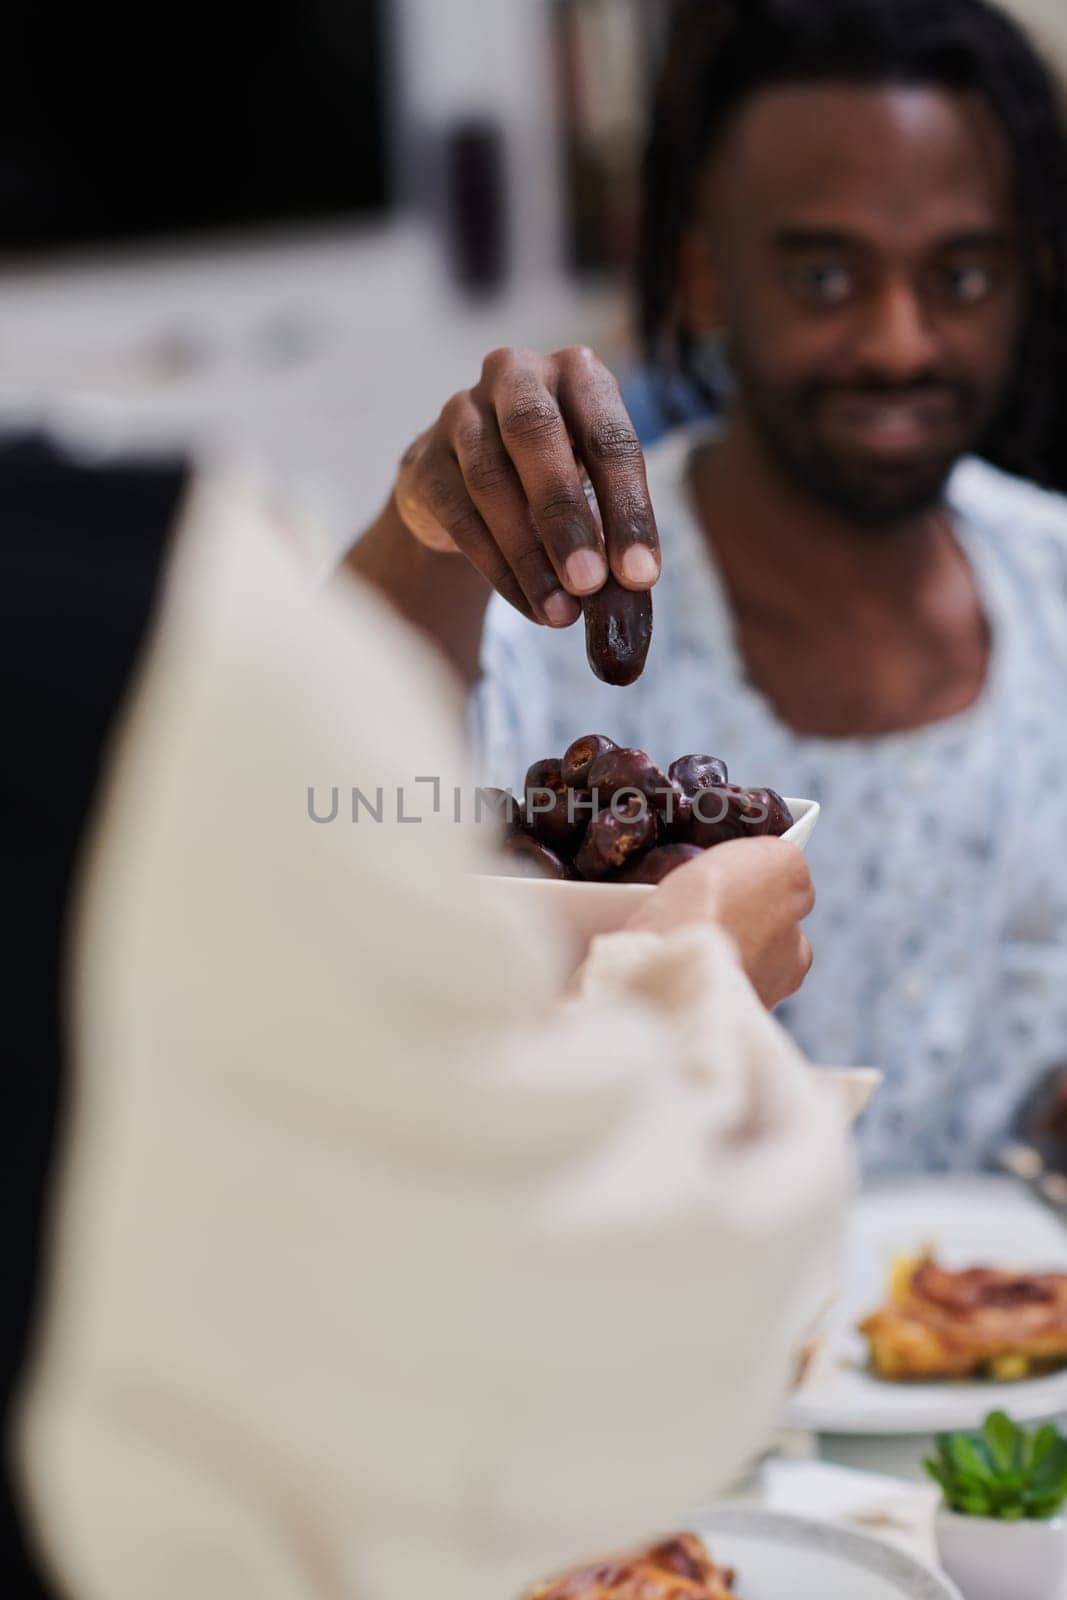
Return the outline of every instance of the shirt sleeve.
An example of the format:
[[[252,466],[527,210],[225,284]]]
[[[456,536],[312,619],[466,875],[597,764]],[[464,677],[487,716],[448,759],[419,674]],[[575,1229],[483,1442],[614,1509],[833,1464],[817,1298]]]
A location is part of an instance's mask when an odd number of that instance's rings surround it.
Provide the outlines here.
[[[254,502],[217,480],[194,494],[146,667],[122,729],[82,888],[74,1001],[79,1088],[60,1197],[49,1310],[21,1429],[22,1462],[43,1549],[60,1580],[89,1600],[322,1600],[345,1595],[500,1600],[559,1564],[667,1526],[720,1487],[772,1424],[794,1357],[826,1286],[847,1176],[844,1129],[714,931],[598,942],[576,998],[563,1002],[559,930],[509,911],[469,876],[482,860],[473,830],[454,824],[460,710],[436,684],[433,658],[357,587],[309,598]]]

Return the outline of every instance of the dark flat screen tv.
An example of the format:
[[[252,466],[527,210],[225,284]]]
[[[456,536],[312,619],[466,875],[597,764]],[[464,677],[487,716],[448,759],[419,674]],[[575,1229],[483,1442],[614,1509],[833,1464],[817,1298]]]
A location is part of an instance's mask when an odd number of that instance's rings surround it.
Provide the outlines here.
[[[36,0],[13,8],[5,27],[5,87],[0,102],[0,253],[10,256],[300,221],[367,217],[388,207],[386,0],[155,0],[135,6],[107,0],[74,8]]]

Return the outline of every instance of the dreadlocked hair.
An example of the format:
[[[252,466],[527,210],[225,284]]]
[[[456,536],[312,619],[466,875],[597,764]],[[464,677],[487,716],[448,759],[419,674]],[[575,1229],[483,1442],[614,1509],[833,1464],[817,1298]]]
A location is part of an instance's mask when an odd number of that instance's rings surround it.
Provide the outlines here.
[[[983,450],[998,466],[1067,489],[1067,139],[1058,83],[1021,27],[986,0],[675,0],[666,55],[656,94],[643,167],[644,212],[638,268],[641,335],[647,361],[664,379],[680,371],[706,393],[694,339],[680,318],[678,283],[681,248],[707,158],[737,109],[753,94],[773,84],[835,82],[920,85],[978,92],[994,112],[1013,155],[1028,288],[1028,310],[1015,381]]]

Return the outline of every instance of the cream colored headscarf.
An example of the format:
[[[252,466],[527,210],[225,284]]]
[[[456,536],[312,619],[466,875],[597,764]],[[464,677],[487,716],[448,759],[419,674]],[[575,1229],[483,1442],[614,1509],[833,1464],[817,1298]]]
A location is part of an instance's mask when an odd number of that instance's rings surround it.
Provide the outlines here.
[[[43,1550],[74,1600],[500,1600],[559,1564],[659,1530],[716,1490],[772,1424],[795,1350],[824,1286],[847,1176],[842,1122],[775,1023],[760,1008],[721,933],[606,938],[594,948],[578,999],[557,1003],[564,973],[554,930],[516,921],[466,877],[480,845],[451,820],[452,783],[463,783],[454,712],[434,660],[363,592],[309,596],[272,518],[245,489],[205,479],[189,504],[162,615],[119,741],[85,879],[73,955],[77,1089],[58,1205],[53,1289],[21,1435],[24,1475]],[[441,814],[398,824],[394,791],[433,775],[443,780]],[[383,822],[351,821],[351,789],[384,793]],[[308,789],[324,815],[338,787],[337,820],[311,821]]]

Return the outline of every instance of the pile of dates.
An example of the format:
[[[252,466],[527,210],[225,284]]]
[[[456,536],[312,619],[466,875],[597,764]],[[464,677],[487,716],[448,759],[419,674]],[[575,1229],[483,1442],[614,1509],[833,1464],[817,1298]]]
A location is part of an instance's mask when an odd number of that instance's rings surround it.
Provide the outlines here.
[[[501,844],[507,875],[559,880],[576,879],[622,883],[656,884],[680,866],[716,844],[740,838],[784,834],[795,821],[781,796],[768,789],[743,789],[729,782],[726,764],[713,756],[691,755],[678,759],[664,772],[641,750],[620,747],[603,735],[588,735],[573,742],[562,758],[539,761],[527,773],[521,802],[508,791],[493,789],[482,791],[504,834]]]

